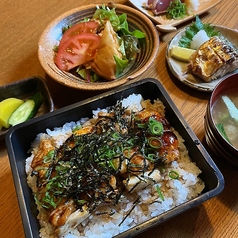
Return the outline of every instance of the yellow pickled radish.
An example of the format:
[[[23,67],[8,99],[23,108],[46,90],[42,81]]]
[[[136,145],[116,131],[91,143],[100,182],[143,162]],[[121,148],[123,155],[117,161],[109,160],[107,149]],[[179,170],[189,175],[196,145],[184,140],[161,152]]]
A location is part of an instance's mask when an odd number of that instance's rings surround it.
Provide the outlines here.
[[[5,127],[5,128],[9,128],[10,127],[10,123],[9,125],[8,121],[11,115],[20,105],[24,103],[24,101],[20,99],[14,98],[8,98],[0,102],[0,128]]]
[[[171,56],[176,59],[187,62],[189,62],[189,59],[191,56],[195,51],[195,50],[187,48],[185,48],[177,46],[173,46],[171,50]]]

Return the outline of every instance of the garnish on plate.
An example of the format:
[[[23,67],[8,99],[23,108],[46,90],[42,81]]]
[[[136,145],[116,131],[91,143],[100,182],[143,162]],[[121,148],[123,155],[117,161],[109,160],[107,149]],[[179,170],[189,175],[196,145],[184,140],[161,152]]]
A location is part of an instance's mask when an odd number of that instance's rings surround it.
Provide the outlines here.
[[[196,14],[195,22],[194,22],[188,27],[186,29],[184,34],[179,41],[179,43],[178,45],[185,48],[190,48],[191,42],[192,42],[194,37],[201,31],[204,31],[207,35],[209,37],[220,35],[220,32],[215,30],[215,26],[214,26],[209,23],[203,23],[197,15]]]
[[[174,45],[171,49],[171,56],[176,59],[186,62],[189,62],[189,60],[191,56],[195,51],[195,50],[187,48],[179,47],[181,46]]]

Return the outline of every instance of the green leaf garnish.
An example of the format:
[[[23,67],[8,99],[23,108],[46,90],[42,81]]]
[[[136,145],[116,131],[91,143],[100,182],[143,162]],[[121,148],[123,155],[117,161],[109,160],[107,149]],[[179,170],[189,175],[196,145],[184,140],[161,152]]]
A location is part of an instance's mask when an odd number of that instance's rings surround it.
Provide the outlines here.
[[[193,38],[200,30],[204,30],[207,34],[210,37],[220,35],[220,32],[215,30],[215,26],[213,26],[209,23],[202,23],[202,22],[198,16],[196,15],[195,23],[194,21],[186,30],[184,34],[181,38],[178,44],[180,47],[189,48],[190,48],[190,44]]]
[[[171,1],[169,6],[166,11],[166,17],[169,19],[180,19],[186,16],[187,14],[187,7],[185,3],[183,3],[179,0],[174,0],[176,1]]]

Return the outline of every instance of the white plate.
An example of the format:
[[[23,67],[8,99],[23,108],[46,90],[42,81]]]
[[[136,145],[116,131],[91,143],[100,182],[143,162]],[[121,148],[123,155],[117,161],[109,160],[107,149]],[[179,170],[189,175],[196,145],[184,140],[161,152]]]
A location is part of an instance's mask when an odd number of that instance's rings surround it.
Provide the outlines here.
[[[191,74],[185,74],[184,71],[185,73],[187,67],[187,63],[175,59],[171,57],[170,51],[173,46],[178,44],[179,41],[186,29],[182,30],[176,34],[169,44],[167,48],[166,57],[168,65],[170,69],[174,76],[178,78],[181,82],[189,86],[198,90],[203,91],[211,92],[218,83],[221,80],[229,75],[231,75],[235,73],[238,73],[238,69],[222,77],[211,82],[207,83],[203,81],[197,77]],[[238,31],[236,30],[224,27],[225,26],[214,25],[216,30],[220,31],[221,34],[225,37],[237,48],[238,48]]]
[[[159,24],[155,26],[157,27],[157,29],[163,32],[176,31],[177,29],[178,28],[174,27],[182,23],[195,17],[195,15],[199,15],[207,11],[211,8],[218,4],[221,0],[200,0],[200,4],[198,10],[196,11],[192,14],[182,19],[177,20],[171,19],[173,20],[167,19],[165,14],[163,14],[156,16],[149,10],[145,9],[146,4],[147,0],[129,0],[130,3],[139,10],[149,17],[154,23]]]

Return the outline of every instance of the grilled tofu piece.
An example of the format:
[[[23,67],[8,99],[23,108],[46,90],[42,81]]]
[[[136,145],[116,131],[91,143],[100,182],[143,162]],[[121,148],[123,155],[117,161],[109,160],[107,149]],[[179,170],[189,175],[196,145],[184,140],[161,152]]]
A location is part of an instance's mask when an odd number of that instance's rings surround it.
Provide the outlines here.
[[[198,50],[191,56],[187,69],[187,73],[190,73],[197,76],[206,82],[211,82],[211,81],[223,76],[228,73],[233,71],[238,68],[238,51],[226,38],[222,37],[214,36],[200,46]]]

